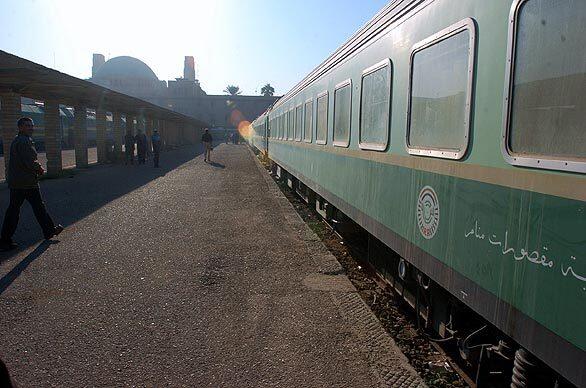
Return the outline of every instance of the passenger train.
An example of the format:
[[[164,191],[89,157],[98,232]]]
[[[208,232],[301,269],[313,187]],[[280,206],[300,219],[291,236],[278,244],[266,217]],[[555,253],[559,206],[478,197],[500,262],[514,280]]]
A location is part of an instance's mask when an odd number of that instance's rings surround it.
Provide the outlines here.
[[[392,285],[414,303],[427,324],[441,338],[459,341],[462,357],[510,362],[512,386],[560,386],[569,383],[586,388],[586,97],[586,0],[395,0],[387,6],[252,124],[251,145],[271,159],[278,173],[289,176],[298,191],[314,201],[318,210],[329,209],[327,215],[340,213],[353,220],[399,256],[388,255],[371,260],[373,265]],[[470,346],[473,335],[482,339],[481,344]],[[472,316],[483,321],[474,327]]]

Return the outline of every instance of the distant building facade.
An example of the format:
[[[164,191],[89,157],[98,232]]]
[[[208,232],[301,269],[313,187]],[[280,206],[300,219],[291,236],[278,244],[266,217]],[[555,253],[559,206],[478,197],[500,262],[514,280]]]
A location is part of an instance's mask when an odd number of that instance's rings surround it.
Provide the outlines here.
[[[195,78],[195,62],[193,56],[186,56],[184,62],[184,73],[182,78],[166,81],[159,80],[154,72],[148,65],[136,58],[125,56],[116,57],[106,61],[102,54],[93,54],[93,61],[91,82],[122,93],[134,96],[209,123],[213,127],[238,128],[246,122],[251,122],[279,98],[274,96],[251,96],[209,95],[201,88],[199,80]]]

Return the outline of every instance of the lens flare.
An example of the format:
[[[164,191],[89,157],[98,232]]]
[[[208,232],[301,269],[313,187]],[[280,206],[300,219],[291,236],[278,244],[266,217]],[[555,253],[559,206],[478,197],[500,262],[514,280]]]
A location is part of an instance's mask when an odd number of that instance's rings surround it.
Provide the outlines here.
[[[240,135],[246,139],[250,139],[252,132],[252,127],[250,122],[245,120],[240,122],[237,128]]]

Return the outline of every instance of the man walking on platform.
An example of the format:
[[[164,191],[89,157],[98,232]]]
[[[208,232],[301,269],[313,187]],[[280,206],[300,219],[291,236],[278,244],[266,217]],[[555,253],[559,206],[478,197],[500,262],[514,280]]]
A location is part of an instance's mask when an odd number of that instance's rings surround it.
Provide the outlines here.
[[[210,156],[211,156],[212,144],[213,139],[210,133],[209,132],[208,128],[205,128],[204,133],[202,136],[201,140],[204,146],[204,162],[209,162],[211,161]]]
[[[125,136],[125,164],[128,164],[129,160],[132,165],[134,161],[134,154],[135,138],[130,130],[128,130]]]
[[[145,164],[147,147],[147,138],[145,134],[141,131],[139,131],[139,132],[136,136],[135,141],[136,139],[137,153],[138,163],[141,164]]]
[[[162,146],[162,142],[161,137],[157,129],[154,129],[151,139],[154,157],[153,158],[154,166],[155,168],[159,167],[159,161],[160,153]]]
[[[62,232],[64,228],[60,225],[56,226],[47,211],[41,195],[38,180],[45,172],[37,159],[37,155],[32,138],[34,124],[32,118],[24,117],[17,120],[18,134],[11,143],[7,176],[7,181],[10,192],[10,202],[5,214],[0,239],[0,248],[7,250],[18,247],[12,240],[19,221],[20,209],[25,199],[29,202],[36,218],[42,229],[44,237],[48,240]]]

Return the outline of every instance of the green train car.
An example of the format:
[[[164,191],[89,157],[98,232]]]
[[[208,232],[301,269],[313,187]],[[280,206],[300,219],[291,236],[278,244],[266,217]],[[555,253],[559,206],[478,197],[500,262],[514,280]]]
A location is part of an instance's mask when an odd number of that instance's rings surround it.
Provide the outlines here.
[[[573,385],[586,387],[586,64],[586,0],[398,0],[391,3],[252,124],[251,144],[266,154],[275,164],[298,180],[298,186],[316,195],[318,203],[334,206],[400,255],[395,272],[401,282],[416,273],[421,293],[440,288],[449,294],[440,308],[429,302],[428,317],[443,336],[456,332],[456,316],[449,311],[450,298],[468,307],[498,330],[514,354],[513,386],[523,386],[534,356]],[[391,260],[376,263],[379,268],[389,267]]]

